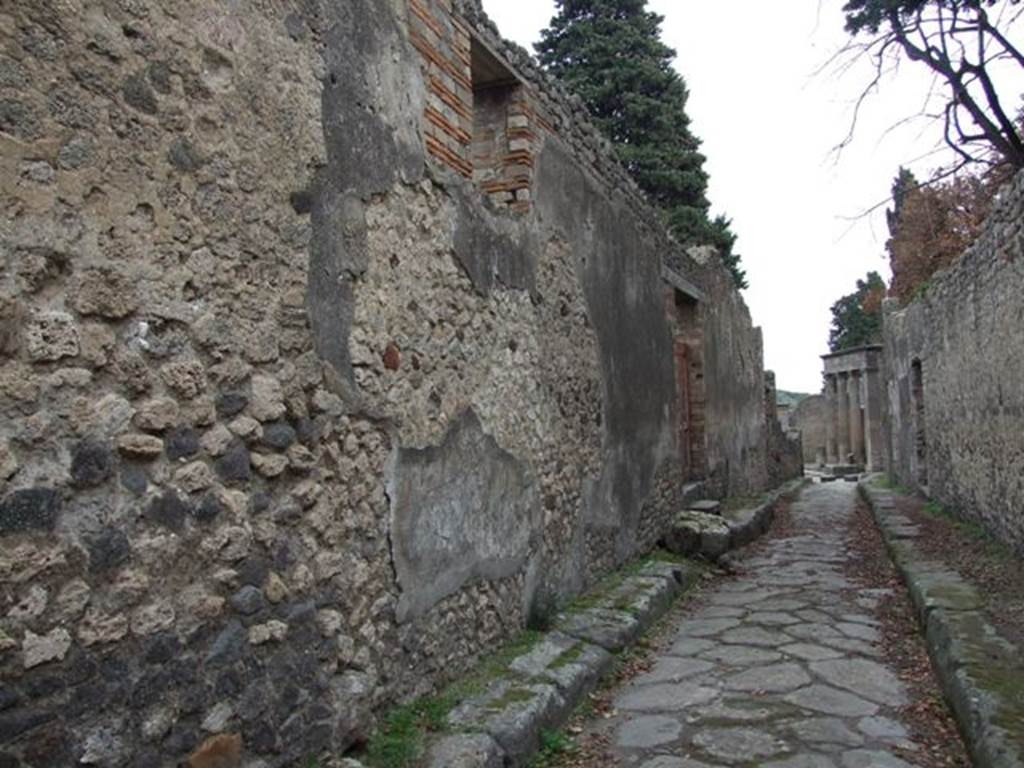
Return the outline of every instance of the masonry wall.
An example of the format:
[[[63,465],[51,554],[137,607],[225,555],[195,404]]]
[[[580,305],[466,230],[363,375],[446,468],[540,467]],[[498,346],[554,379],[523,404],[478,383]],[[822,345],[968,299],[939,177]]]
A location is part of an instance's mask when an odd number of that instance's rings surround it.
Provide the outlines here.
[[[1019,551],[1024,551],[1024,398],[1020,373],[1024,364],[1024,228],[1024,175],[1019,175],[1001,191],[1001,199],[976,243],[949,269],[935,276],[923,296],[901,310],[889,300],[884,317],[886,424],[890,445],[889,470],[897,483],[921,489],[957,514],[979,523]]]
[[[708,428],[706,439],[708,488],[715,496],[740,495],[762,490],[768,483],[767,428],[764,397],[765,383],[761,329],[752,325],[749,312],[741,296],[729,286],[732,278],[718,270],[713,270],[703,279],[709,296],[704,309],[704,371],[706,399],[705,418]],[[707,249],[693,249],[690,254],[703,264],[710,264],[713,257]]]
[[[0,12],[0,765],[174,765],[216,734],[238,734],[251,766],[287,766],[326,750],[339,753],[362,740],[387,705],[428,691],[614,566],[654,545],[680,501],[682,479],[676,443],[676,381],[661,282],[662,255],[676,250],[576,101],[548,83],[520,51],[503,43],[472,3],[365,0],[215,4],[178,0],[99,3],[80,11],[36,0]],[[706,291],[707,461],[720,493],[760,488],[767,482],[759,334],[721,266],[677,254],[677,265]],[[509,152],[476,179],[468,109],[473,33],[518,79],[503,129],[495,110],[482,116]]]
[[[813,395],[802,400],[794,409],[790,418],[790,426],[801,433],[803,461],[805,465],[814,465],[825,462],[827,433],[826,421],[829,417],[828,404],[825,395]]]
[[[780,421],[777,400],[777,388],[775,374],[771,371],[765,371],[764,405],[766,441],[766,467],[768,486],[776,487],[803,474],[803,447],[800,433],[784,429]]]

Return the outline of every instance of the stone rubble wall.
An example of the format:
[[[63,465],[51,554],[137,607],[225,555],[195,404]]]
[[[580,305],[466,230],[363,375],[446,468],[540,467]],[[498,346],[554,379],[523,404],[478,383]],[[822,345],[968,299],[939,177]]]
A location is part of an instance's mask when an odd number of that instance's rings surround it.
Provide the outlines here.
[[[890,445],[889,472],[899,485],[920,489],[957,514],[983,525],[991,534],[1024,553],[1024,389],[1020,386],[1024,363],[1024,174],[1020,174],[999,193],[1001,198],[976,242],[948,269],[933,277],[922,296],[901,310],[893,301],[886,301],[884,324],[886,399],[886,428]],[[919,418],[913,378],[915,361],[919,361],[923,388],[923,421]]]
[[[253,768],[292,765],[324,750],[339,753],[364,739],[382,709],[429,691],[613,567],[656,544],[680,503],[683,484],[675,444],[675,375],[660,278],[663,255],[706,293],[707,462],[721,494],[764,488],[767,478],[760,334],[720,264],[682,255],[584,116],[583,106],[548,81],[520,50],[501,42],[474,4],[456,3],[453,11],[517,71],[552,121],[534,155],[528,206],[509,210],[427,150],[423,124],[430,93],[404,0],[286,0],[216,5],[189,0],[108,0],[90,5],[29,0],[0,12],[0,765],[171,766],[192,753],[196,766],[231,742]]]
[[[777,388],[775,374],[771,371],[765,371],[764,405],[766,430],[766,467],[769,487],[775,488],[787,482],[803,475],[803,447],[800,433],[784,429],[780,421],[777,400]]]
[[[818,464],[825,460],[827,434],[826,421],[829,415],[828,405],[825,395],[818,394],[803,399],[796,407],[790,417],[790,426],[801,433],[803,457],[804,464],[809,466]]]

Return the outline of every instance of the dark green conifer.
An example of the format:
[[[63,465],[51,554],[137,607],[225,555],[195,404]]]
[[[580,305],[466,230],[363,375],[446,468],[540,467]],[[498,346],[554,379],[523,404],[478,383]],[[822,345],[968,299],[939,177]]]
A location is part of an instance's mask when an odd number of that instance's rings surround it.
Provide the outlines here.
[[[689,93],[681,76],[671,67],[676,52],[663,43],[659,34],[663,17],[647,10],[645,0],[557,0],[557,13],[535,47],[542,65],[584,101],[598,126],[612,142],[621,161],[654,203],[665,211],[668,225],[683,244],[715,244],[739,287],[746,287],[745,273],[739,267],[739,256],[731,252],[735,239],[724,216],[710,221],[706,196],[707,178],[699,140],[693,135],[685,108]]]

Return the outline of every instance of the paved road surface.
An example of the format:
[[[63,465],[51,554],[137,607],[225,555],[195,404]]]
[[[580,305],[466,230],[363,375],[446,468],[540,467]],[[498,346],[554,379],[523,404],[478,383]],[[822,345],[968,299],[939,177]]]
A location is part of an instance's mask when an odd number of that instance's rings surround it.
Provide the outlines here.
[[[847,551],[845,522],[853,512],[857,492],[851,483],[810,485],[792,506],[789,534],[772,539],[741,563],[745,575],[709,591],[705,605],[681,623],[673,646],[658,658],[651,671],[633,680],[615,696],[614,747],[623,765],[644,768],[702,768],[706,766],[761,766],[765,768],[903,768],[911,764],[890,754],[896,744],[915,749],[897,713],[908,697],[904,687],[880,656],[877,612],[880,590],[857,591],[841,570]]]

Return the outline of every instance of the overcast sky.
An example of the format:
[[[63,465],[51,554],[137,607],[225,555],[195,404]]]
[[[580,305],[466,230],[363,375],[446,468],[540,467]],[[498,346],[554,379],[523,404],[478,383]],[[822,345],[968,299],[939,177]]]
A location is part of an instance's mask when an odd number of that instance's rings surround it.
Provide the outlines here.
[[[830,150],[843,139],[849,128],[854,100],[871,77],[865,68],[838,77],[832,72],[814,74],[846,41],[840,0],[795,0],[782,3],[759,0],[702,1],[650,0],[649,7],[664,16],[663,39],[678,52],[676,67],[685,78],[691,94],[687,109],[706,156],[713,211],[731,216],[751,288],[744,292],[755,321],[764,330],[766,367],[776,371],[779,389],[819,392],[822,354],[826,353],[831,303],[854,290],[856,280],[873,269],[890,278],[883,247],[887,236],[883,210],[858,221],[852,219],[888,195],[891,182],[901,162],[924,175],[944,158],[911,162],[937,145],[938,134],[917,124],[884,135],[893,122],[919,109],[932,81],[909,64],[869,100],[860,118],[854,142],[837,160]],[[530,49],[554,13],[554,0],[483,0],[487,11],[504,35]]]

